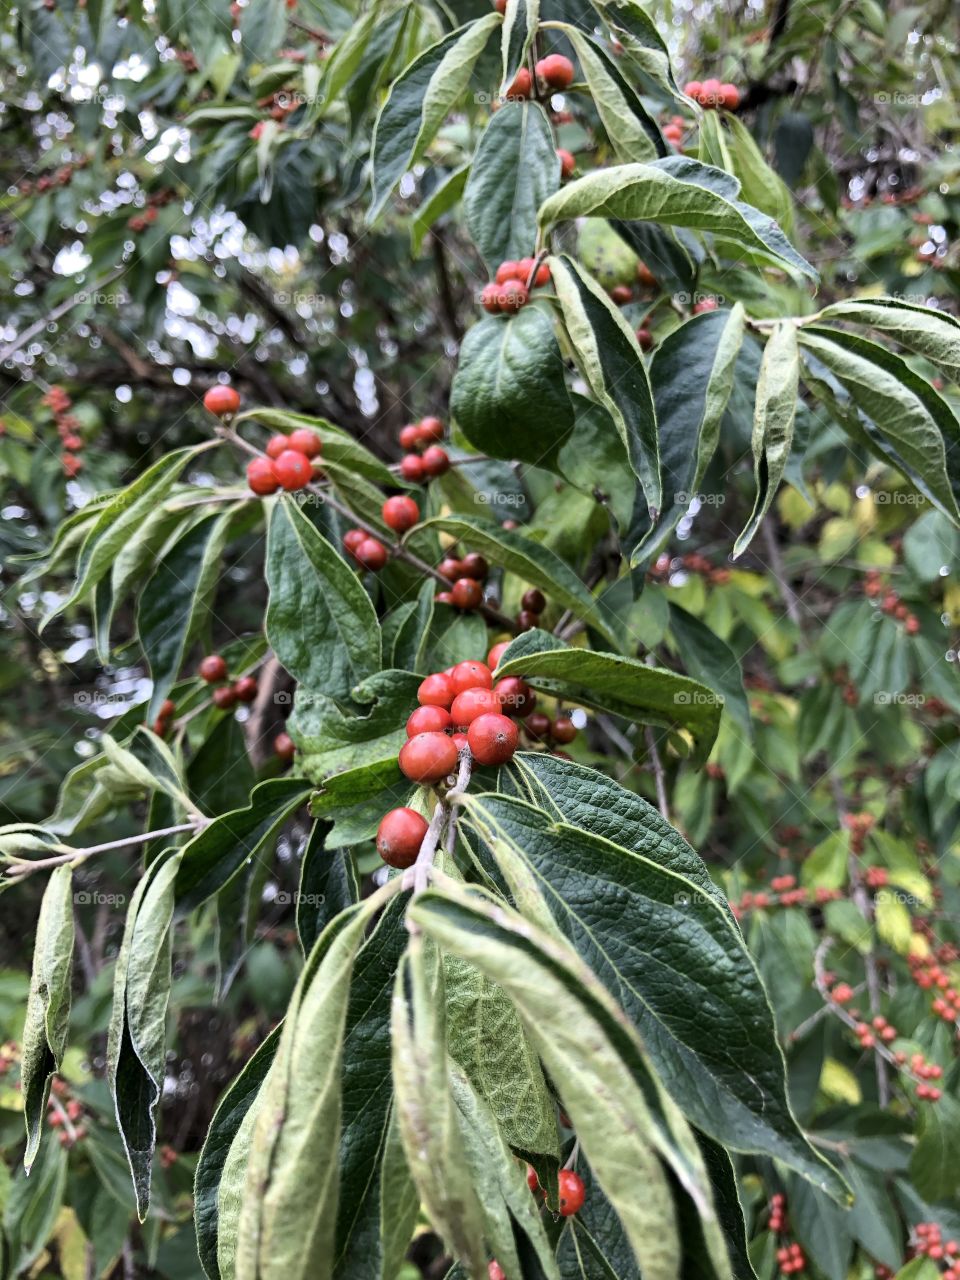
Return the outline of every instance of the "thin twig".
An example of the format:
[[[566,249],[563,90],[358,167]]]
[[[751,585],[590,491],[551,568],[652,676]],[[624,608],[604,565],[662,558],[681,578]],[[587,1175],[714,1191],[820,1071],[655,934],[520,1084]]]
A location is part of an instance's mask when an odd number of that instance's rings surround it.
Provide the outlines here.
[[[96,854],[139,845],[153,840],[187,832],[195,832],[203,828],[210,820],[197,814],[192,821],[108,842],[78,850],[71,850],[63,854],[42,859],[16,859],[6,873],[12,878],[22,879],[40,870],[45,870],[67,864],[77,864]]]
[[[664,820],[670,822],[670,816],[664,769],[659,752],[653,727],[648,725],[644,731],[645,739],[653,770],[659,811]]]

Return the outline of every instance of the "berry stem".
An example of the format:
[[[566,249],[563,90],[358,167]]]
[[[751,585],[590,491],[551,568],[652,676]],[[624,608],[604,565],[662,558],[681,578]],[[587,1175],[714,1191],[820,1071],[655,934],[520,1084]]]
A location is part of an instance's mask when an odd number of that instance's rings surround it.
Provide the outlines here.
[[[421,845],[416,861],[402,876],[404,889],[412,889],[414,897],[426,888],[432,872],[434,859],[445,824],[448,824],[448,831],[455,831],[457,800],[467,791],[472,771],[473,758],[470,751],[466,749],[461,753],[456,783],[438,803]],[[407,929],[413,936],[419,932],[419,927],[408,918]]]

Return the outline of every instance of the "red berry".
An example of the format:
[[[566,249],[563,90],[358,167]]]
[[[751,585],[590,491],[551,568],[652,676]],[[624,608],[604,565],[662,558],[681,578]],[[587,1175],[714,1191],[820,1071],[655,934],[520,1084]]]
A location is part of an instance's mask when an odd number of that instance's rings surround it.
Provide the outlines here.
[[[574,79],[575,71],[573,63],[563,55],[552,54],[536,62],[536,73],[539,79],[550,89],[561,90],[568,88]]]
[[[431,445],[424,452],[422,459],[422,465],[425,474],[430,477],[440,476],[448,471],[450,466],[450,460],[446,451],[439,446]]]
[[[739,106],[740,98],[740,93],[736,86],[728,82],[721,83],[720,94],[720,104],[728,110],[733,111]]]
[[[636,339],[642,351],[647,352],[651,350],[654,344],[653,334],[646,326],[642,326],[636,330]]]
[[[233,686],[226,685],[216,688],[213,692],[212,699],[216,707],[220,709],[229,709],[233,707],[237,700],[237,696]]]
[[[471,610],[479,607],[483,599],[483,592],[481,586],[473,578],[461,577],[454,582],[451,592],[455,606],[464,610]]]
[[[578,1212],[584,1203],[585,1195],[585,1189],[583,1181],[574,1170],[565,1169],[560,1171],[558,1178],[560,1211],[562,1216],[570,1216]]]
[[[536,273],[531,284],[530,277],[536,262],[535,258],[524,258],[516,264],[518,268],[516,275],[530,287],[542,286],[548,283],[550,279],[550,269],[546,262],[542,262],[537,266]]]
[[[437,442],[443,439],[445,430],[443,422],[435,416],[428,416],[421,419],[417,427],[418,439],[423,442]]]
[[[305,428],[298,428],[291,432],[288,438],[288,448],[298,451],[308,458],[315,458],[322,451],[322,440],[316,432]]]
[[[309,460],[302,452],[288,448],[277,457],[273,462],[274,473],[279,483],[285,490],[290,491],[298,490],[306,486],[312,478],[312,468]]]
[[[403,495],[398,495],[388,498],[382,505],[382,516],[385,524],[395,532],[402,533],[408,530],[418,523],[420,516],[419,507],[413,498]]]
[[[227,678],[228,668],[225,660],[221,655],[214,654],[204,657],[198,666],[198,673],[203,680],[209,683],[219,683]]]
[[[174,702],[170,699],[166,699],[161,705],[159,712],[159,716],[164,719],[169,719],[174,713],[176,708]]]
[[[402,458],[400,465],[400,472],[404,479],[411,483],[419,483],[423,481],[425,474],[423,461],[417,454],[409,453]]]
[[[508,87],[506,97],[510,99],[525,99],[530,98],[533,86],[531,73],[527,67],[521,67],[511,85]]]
[[[553,721],[551,728],[551,735],[556,742],[566,745],[572,742],[577,737],[577,731],[576,727],[570,719],[566,717],[559,717]]]
[[[452,740],[457,749],[459,755],[469,748],[468,738],[466,732],[455,732],[452,736]]]
[[[714,107],[720,105],[722,96],[722,87],[721,82],[714,78],[710,78],[702,82],[699,98],[700,105]]]
[[[204,396],[203,403],[206,409],[217,416],[223,417],[235,414],[240,407],[240,397],[238,393],[232,386],[218,385],[209,389]]]
[[[536,1192],[540,1187],[538,1176],[533,1166],[528,1164],[527,1167],[527,1183],[531,1191]]]
[[[539,616],[528,610],[521,610],[518,614],[516,619],[518,627],[522,630],[527,630],[539,626]]]
[[[398,868],[406,868],[414,864],[428,826],[427,821],[412,808],[404,807],[391,810],[382,819],[377,830],[376,847],[381,857],[388,865]]]
[[[368,539],[368,535],[365,531],[358,528],[354,528],[347,531],[343,537],[343,546],[351,555],[355,555],[357,550],[362,543]]]
[[[500,310],[500,304],[499,297],[500,291],[499,287],[494,281],[484,286],[480,296],[480,302],[482,307],[488,312],[492,314],[497,314]]]
[[[269,458],[275,459],[290,447],[286,434],[276,434],[270,438],[266,446],[266,453]]]
[[[610,289],[610,297],[618,306],[622,306],[628,303],[632,300],[632,290],[628,285],[619,284]]]
[[[492,1260],[488,1266],[488,1280],[506,1280],[506,1275],[502,1268],[496,1260]],[[506,7],[506,0],[494,0],[499,12],[504,12]],[[503,7],[501,8],[501,2]]]
[[[509,676],[502,679],[493,687],[500,703],[500,708],[506,715],[514,717],[522,717],[532,710],[536,699],[534,692],[526,682],[515,676]]]
[[[377,539],[367,536],[359,545],[354,553],[357,560],[363,567],[375,572],[383,568],[388,560],[387,548]]]
[[[500,264],[495,275],[495,283],[502,284],[508,280],[520,278],[525,279],[521,263],[512,260],[508,260]]]
[[[423,732],[444,732],[450,730],[453,722],[449,711],[445,708],[433,705],[424,705],[416,708],[408,718],[406,725],[406,733],[408,738]]]
[[[276,755],[283,761],[288,762],[292,760],[296,751],[295,745],[291,737],[285,731],[281,731],[274,739],[274,750]]]
[[[479,716],[470,723],[467,736],[471,752],[480,765],[499,765],[505,763],[511,759],[517,747],[518,741],[518,730],[514,721],[499,713],[487,713]]]
[[[705,297],[695,303],[693,309],[693,314],[701,314],[711,312],[717,310],[719,305],[716,299],[712,297]]]
[[[525,282],[515,278],[509,278],[498,286],[498,301],[500,310],[509,314],[514,314],[527,304],[529,295]]]
[[[260,496],[264,496],[275,493],[279,486],[279,481],[275,473],[273,462],[267,458],[256,457],[251,460],[247,466],[246,470],[248,485],[253,492]]]
[[[70,433],[63,436],[63,445],[66,450],[74,451],[81,450],[84,446],[83,438],[75,434]]]
[[[409,780],[420,783],[438,782],[456,769],[458,757],[458,751],[450,736],[440,732],[426,732],[409,739],[400,750],[398,759],[401,770]]]
[[[466,660],[457,664],[451,669],[450,678],[454,696],[473,688],[492,689],[492,673],[486,664],[477,660]]]
[[[453,723],[458,730],[466,729],[478,716],[501,711],[500,697],[490,688],[474,687],[466,690],[456,696],[450,710],[450,715]]]
[[[453,581],[460,577],[464,576],[461,561],[452,557],[445,557],[437,566],[438,572],[451,581]]]
[[[422,706],[438,706],[448,710],[457,692],[454,688],[452,680],[443,673],[434,673],[426,677],[418,687],[417,696],[418,703]]]
[[[684,85],[683,90],[684,94],[697,102],[702,86],[700,81],[692,80]]]
[[[576,167],[576,162],[575,158],[571,152],[565,149],[557,149],[557,155],[560,160],[561,166],[561,174],[562,178],[568,178],[572,176]]]
[[[490,571],[487,559],[478,553],[469,553],[461,560],[461,576],[481,581],[485,579]]]
[[[536,588],[530,588],[522,595],[521,604],[522,609],[537,614],[541,614],[544,610],[546,606],[546,599],[542,592]]]
[[[414,451],[418,446],[420,437],[417,425],[413,424],[409,424],[400,429],[398,438],[401,448],[406,451]]]
[[[511,642],[509,639],[495,644],[490,650],[487,656],[487,665],[491,671],[495,670],[499,663],[501,657]]]
[[[454,602],[452,593],[448,591],[439,591],[434,597],[435,602],[454,607]]]
[[[256,678],[252,676],[245,676],[236,681],[234,688],[235,693],[238,700],[243,703],[250,703],[254,701],[257,695],[258,690],[258,686]]]
[[[527,731],[532,737],[540,739],[546,738],[550,731],[551,727],[551,723],[550,718],[543,713],[535,712],[526,718],[524,723]]]

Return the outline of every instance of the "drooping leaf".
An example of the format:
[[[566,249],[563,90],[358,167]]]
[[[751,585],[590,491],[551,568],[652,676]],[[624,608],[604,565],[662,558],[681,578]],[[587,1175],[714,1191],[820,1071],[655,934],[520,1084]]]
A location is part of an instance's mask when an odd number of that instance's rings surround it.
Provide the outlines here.
[[[645,503],[638,509],[630,541],[636,543],[633,555],[634,564],[653,557],[664,545],[694,498],[700,496],[704,477],[717,446],[721,421],[733,387],[734,368],[744,335],[744,312],[739,303],[729,312],[723,310],[697,315],[670,333],[659,346],[652,361],[650,379],[659,427],[663,496],[660,518],[651,524]]]
[[[740,663],[728,644],[724,641],[701,620],[677,605],[669,604],[670,626],[684,665],[695,678],[716,691],[722,699],[724,707],[750,737],[753,731]]]
[[[718,732],[723,700],[698,681],[661,668],[650,667],[638,659],[614,654],[572,648],[536,627],[519,636],[502,658],[497,670],[504,675],[521,675],[535,688],[585,706],[597,708],[636,722],[686,730],[693,740],[692,759],[702,762],[708,755]]]
[[[660,160],[605,168],[569,183],[542,205],[538,217],[542,228],[582,216],[604,216],[626,220],[653,221],[712,233],[799,278],[819,279],[817,273],[794,248],[773,220],[739,199],[739,182],[732,176],[691,159],[675,156]]]
[[[798,396],[800,363],[796,328],[790,321],[776,324],[765,346],[757,386],[752,444],[757,492],[753,511],[746,527],[734,544],[734,556],[740,556],[753,539],[776,495],[791,451]]]
[[[866,327],[921,355],[954,382],[960,380],[960,321],[948,312],[910,303],[898,298],[850,299],[831,304],[819,313],[820,320],[846,322]]]
[[[670,95],[680,98],[680,91],[674,78],[669,51],[653,20],[637,0],[593,0],[593,7],[618,38],[635,61]]]
[[[507,102],[494,116],[482,133],[471,167],[464,194],[464,208],[470,233],[492,277],[501,262],[533,255],[537,234],[537,212],[544,200],[559,188],[560,166],[551,127],[542,106],[534,101]],[[521,9],[529,0],[518,0]]]
[[[482,554],[492,563],[504,567],[531,584],[540,587],[557,603],[568,609],[616,646],[621,643],[620,624],[615,616],[603,616],[602,608],[567,564],[548,549],[515,531],[503,529],[499,524],[486,518],[460,515],[448,517],[438,517],[426,522],[425,526],[447,532]]]
[[[501,97],[508,93],[531,47],[538,26],[540,15],[540,0],[507,0],[504,16],[501,42],[502,80],[500,88]]]
[[[511,317],[488,317],[473,325],[465,337],[451,391],[451,415],[472,446],[495,457],[510,458],[550,468],[555,465],[556,454],[573,425],[573,411],[564,381],[564,366],[550,317],[539,305],[528,305]]]
[[[448,34],[417,57],[395,81],[377,119],[372,142],[373,198],[367,219],[372,222],[381,213],[394,187],[423,154],[451,109],[468,86],[474,67],[492,32],[502,22],[499,13],[489,13]]]
[[[377,674],[356,687],[352,704],[343,705],[298,689],[288,727],[298,746],[298,765],[305,775],[318,784],[340,772],[357,770],[377,764],[396,763],[396,756],[405,739],[404,722],[416,700],[416,693],[421,677],[408,672],[388,670]]]
[[[49,1242],[57,1218],[63,1206],[67,1183],[68,1152],[58,1142],[49,1141],[41,1146],[39,1156],[30,1175],[22,1169],[4,1185],[5,1199],[3,1206],[4,1263],[7,1276],[27,1276]]]
[[[70,1010],[74,933],[72,870],[68,863],[55,869],[50,876],[42,901],[35,935],[32,971],[22,1038],[21,1085],[27,1136],[24,1167],[28,1174],[39,1150],[43,1121],[53,1074],[59,1069],[65,1048]]]
[[[461,198],[468,179],[470,170],[468,165],[463,165],[448,174],[423,202],[412,216],[410,224],[411,253],[414,258],[418,258],[427,235],[441,216],[451,210]]]
[[[133,1180],[139,1218],[143,1222],[149,1208],[151,1168],[156,1138],[155,1110],[162,1090],[165,1058],[165,1021],[171,981],[172,923],[174,904],[174,885],[180,861],[180,854],[152,865],[138,885],[128,911],[122,944],[117,958],[107,1052],[107,1074],[115,1106],[116,1117]]]
[[[608,295],[569,256],[549,259],[552,277],[564,324],[579,365],[596,398],[608,412],[616,425],[635,474],[639,480],[654,518],[659,509],[662,497],[657,417],[645,364],[634,333]]]
[[[266,576],[270,594],[266,616],[266,633],[281,664],[311,693],[345,698],[359,682],[379,671],[381,664],[381,636],[375,609],[357,574],[306,518],[291,499],[283,498],[274,507],[270,517],[266,558]]]

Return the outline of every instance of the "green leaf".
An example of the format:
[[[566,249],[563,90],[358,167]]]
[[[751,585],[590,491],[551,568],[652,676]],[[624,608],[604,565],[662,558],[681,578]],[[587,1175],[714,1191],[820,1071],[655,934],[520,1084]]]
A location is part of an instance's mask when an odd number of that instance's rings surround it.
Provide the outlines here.
[[[486,1105],[490,1108],[507,1143],[519,1151],[559,1156],[555,1108],[549,1096],[537,1056],[528,1041],[515,1008],[501,988],[473,966],[455,957],[444,957],[448,1049],[451,1056],[459,1063]]]
[[[274,1059],[280,1032],[279,1026],[273,1030],[261,1044],[223,1095],[212,1118],[197,1164],[194,1189],[194,1215],[199,1256],[206,1275],[212,1280],[222,1280],[217,1260],[220,1220],[219,1198],[223,1173],[230,1150],[244,1122],[257,1100],[264,1080]],[[225,1229],[235,1233],[237,1224],[235,1218]]]
[[[612,999],[567,944],[547,934],[501,904],[487,903],[444,878],[442,892],[427,890],[410,905],[410,916],[442,949],[473,963],[505,989],[515,1004],[580,1139],[582,1150],[620,1219],[646,1280],[677,1280],[681,1273],[681,1244],[676,1232],[676,1215],[667,1167],[695,1202],[710,1236],[716,1277],[733,1277],[712,1207],[711,1191],[693,1134],[648,1067],[641,1042]]]
[[[107,1054],[107,1075],[115,1105],[117,1122],[132,1175],[139,1219],[144,1221],[149,1206],[151,1167],[156,1138],[155,1111],[161,1094],[165,1057],[165,1020],[171,981],[171,928],[174,904],[174,884],[180,861],[180,854],[152,865],[138,885],[130,905],[116,965]]]
[[[724,707],[749,737],[753,732],[748,700],[744,688],[740,662],[728,644],[698,618],[677,605],[669,604],[670,626],[684,665],[692,676],[720,694]]]
[[[744,199],[764,213],[775,219],[788,235],[793,233],[793,201],[786,184],[767,162],[752,133],[738,116],[724,112],[723,124],[729,134],[729,151],[732,171],[739,180]],[[703,120],[717,113],[704,112]]]
[[[806,326],[799,331],[799,343],[834,375],[857,407],[869,420],[869,428],[864,429],[868,440],[879,439],[884,455],[908,476],[954,523],[960,523],[957,495],[960,491],[960,425],[947,403],[901,359],[882,346],[841,330],[818,326]],[[849,421],[843,417],[840,424],[849,428]]]
[[[228,540],[235,509],[231,508],[219,514],[213,514],[191,529],[171,547],[159,562],[140,594],[137,615],[137,630],[154,684],[146,719],[154,720],[177,679],[185,656],[192,641],[203,628],[219,574],[222,555]]]
[[[118,492],[107,500],[95,522],[86,535],[79,551],[75,582],[69,593],[60,599],[39,625],[41,632],[52,619],[65,611],[94,588],[146,519],[165,498],[187,464],[202,452],[221,442],[208,442],[166,454],[126,488]]]
[[[28,1174],[38,1152],[52,1076],[60,1067],[65,1049],[70,1011],[74,935],[72,868],[63,864],[52,872],[43,896],[36,930],[31,978],[22,1038],[21,1087],[27,1136],[24,1167]]]
[[[822,321],[844,321],[865,326],[925,358],[953,382],[960,381],[960,320],[947,312],[906,302],[900,299],[884,297],[844,301],[832,304],[818,313]]]
[[[284,497],[273,507],[269,524],[266,558],[266,576],[270,594],[266,616],[266,634],[280,662],[307,691],[346,698],[355,685],[381,669],[381,635],[375,609],[357,574],[306,518],[292,499]]]
[[[3,1231],[5,1242],[3,1257],[6,1275],[13,1277],[27,1275],[48,1244],[63,1205],[67,1184],[68,1152],[56,1142],[49,1141],[41,1147],[40,1155],[29,1176],[21,1169],[9,1184],[3,1209]]]
[[[568,23],[550,23],[549,29],[562,32],[572,44],[588,85],[592,99],[617,158],[624,163],[641,162],[668,155],[668,150],[656,121],[647,111],[640,96],[622,73],[615,60],[600,43]]]
[[[519,859],[525,913],[533,914],[533,895],[539,893],[555,923],[635,1024],[660,1077],[669,1081],[673,1097],[696,1126],[731,1150],[763,1152],[788,1164],[835,1197],[844,1198],[843,1183],[806,1143],[790,1110],[785,1091],[784,1066],[767,1000],[755,965],[729,912],[692,880],[593,831],[552,817],[523,801],[493,794],[464,797],[466,817],[494,854],[508,882]],[[687,1015],[696,1006],[696,1019]]]
[[[515,459],[552,469],[557,452],[573,426],[574,415],[565,383],[564,366],[551,319],[539,305],[528,305],[511,317],[488,317],[473,325],[464,339],[450,397],[451,415],[467,440],[477,449],[496,457]]]
[[[414,258],[419,257],[427,234],[440,217],[455,206],[463,193],[469,176],[470,167],[467,163],[447,175],[423,202],[410,218],[411,253]]]
[[[254,788],[246,807],[218,816],[206,826],[182,848],[176,887],[177,909],[181,912],[187,912],[202,904],[227,885],[248,860],[259,857],[270,839],[295,808],[304,802],[310,790],[310,783],[298,778],[267,779]]]
[[[502,675],[521,675],[535,688],[570,701],[611,713],[635,722],[686,730],[693,740],[693,761],[701,763],[708,757],[718,732],[723,702],[711,689],[695,680],[661,668],[650,667],[636,658],[568,647],[548,633],[534,627],[515,640],[497,667]]]
[[[329,699],[298,690],[295,696],[293,712],[286,725],[298,745],[298,768],[315,783],[321,784],[335,774],[395,760],[405,739],[405,721],[416,701],[416,693],[421,677],[408,672],[389,670],[377,674],[355,689],[353,703],[342,706]]]
[[[637,0],[593,0],[593,7],[618,38],[633,59],[665,90],[668,97],[682,97],[674,77],[669,51],[654,22]]]
[[[391,1019],[392,1063],[397,1120],[407,1164],[432,1226],[471,1275],[480,1277],[488,1264],[484,1239],[485,1215],[467,1162],[464,1143],[449,1085],[445,1039],[442,970],[438,972],[439,982],[431,982],[425,939],[414,934],[396,977]]]
[[[909,1169],[911,1180],[918,1193],[929,1202],[952,1200],[960,1191],[960,1168],[956,1159],[957,1146],[960,1141],[960,1102],[947,1091],[936,1104],[922,1107],[916,1145],[911,1156]]]
[[[507,94],[532,45],[540,17],[540,0],[507,0],[501,39],[502,63],[502,82],[500,88],[501,97]]]
[[[284,433],[306,428],[318,435],[322,442],[322,461],[342,466],[382,487],[397,487],[397,478],[382,461],[347,432],[323,418],[271,408],[258,408],[238,416],[237,422],[250,419]]]
[[[100,738],[111,774],[110,781],[115,787],[117,778],[136,789],[150,793],[159,791],[166,794],[188,812],[192,807],[183,781],[179,774],[176,760],[166,744],[143,725],[138,725],[128,742],[122,746],[109,734],[104,733]]]
[[[372,142],[373,198],[367,217],[371,223],[379,216],[395,186],[423,155],[452,108],[467,88],[475,66],[492,32],[502,22],[499,13],[489,13],[448,34],[417,57],[394,82],[377,119]]]
[[[739,182],[729,174],[684,157],[675,156],[660,160],[601,169],[569,183],[542,205],[538,217],[542,228],[582,216],[602,216],[630,220],[652,221],[709,232],[748,250],[797,278],[818,279],[818,274],[794,248],[774,221],[738,198]]]
[[[347,849],[328,847],[327,838],[331,828],[329,821],[319,820],[314,824],[303,855],[296,907],[297,930],[303,952],[308,954],[325,927],[337,915],[360,900],[359,885],[353,859]]]
[[[644,359],[632,330],[604,290],[569,257],[549,258],[551,274],[566,330],[579,366],[596,398],[608,412],[616,425],[634,472],[640,482],[654,519],[660,506],[662,497],[657,419]]]
[[[671,332],[655,351],[650,371],[650,380],[659,428],[663,497],[660,519],[651,524],[645,505],[638,510],[631,541],[636,543],[632,563],[651,558],[662,549],[695,497],[699,496],[709,464],[717,448],[720,426],[733,386],[734,372],[744,333],[744,310],[739,303],[732,309],[697,315]]]
[[[602,608],[567,564],[546,548],[515,531],[505,530],[494,521],[481,517],[461,515],[435,518],[426,522],[423,527],[432,527],[450,534],[484,556],[491,562],[516,574],[527,582],[544,590],[554,602],[571,611],[616,646],[621,643],[620,624],[616,616],[604,617],[601,613]]]
[[[518,259],[533,254],[537,237],[537,211],[544,200],[560,187],[560,165],[552,130],[543,107],[538,102],[507,102],[492,118],[482,134],[471,167],[464,195],[464,208],[470,233],[492,277],[501,262]],[[522,7],[528,0],[517,0]]]
[[[748,524],[735,543],[734,556],[742,555],[758,530],[776,495],[791,451],[799,385],[799,352],[796,326],[789,320],[775,325],[765,346],[757,386],[752,444],[757,492],[754,508]]]
[[[382,1244],[382,1266],[375,1280],[380,1280],[381,1276],[397,1276],[401,1269],[416,1225],[420,1207],[419,1195],[410,1175],[403,1149],[396,1109],[392,1106],[382,1158],[380,1200],[381,1204],[380,1233]]]
[[[265,1083],[254,1123],[243,1193],[237,1247],[236,1280],[329,1280],[332,1275],[339,1190],[338,1154],[342,1113],[341,1082],[346,1017],[354,963],[369,921],[399,887],[398,881],[335,918],[320,937],[300,979],[281,1032],[275,1062]]]

